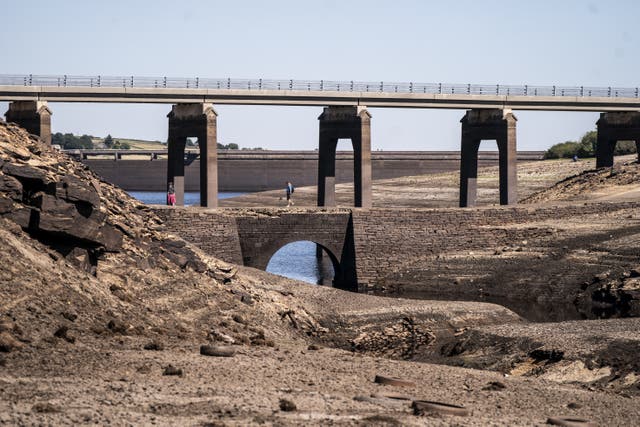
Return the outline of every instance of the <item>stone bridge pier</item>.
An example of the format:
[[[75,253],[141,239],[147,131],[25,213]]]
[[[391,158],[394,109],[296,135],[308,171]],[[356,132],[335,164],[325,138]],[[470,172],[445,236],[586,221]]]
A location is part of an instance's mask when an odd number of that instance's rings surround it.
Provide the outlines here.
[[[370,130],[371,116],[364,106],[335,106],[333,107],[325,107],[323,112],[319,117],[319,150],[317,206],[336,206],[335,193],[335,169],[337,144],[339,139],[343,138],[352,140],[354,154],[354,206],[359,207],[372,207],[372,201],[371,141]]]
[[[623,140],[635,141],[638,154],[638,160],[640,163],[640,112],[611,112],[607,113],[601,113],[597,125],[596,168],[612,167],[614,162],[614,153],[617,142]]]
[[[476,206],[477,192],[478,153],[481,140],[496,140],[499,152],[499,188],[501,205],[512,205],[517,203],[517,183],[516,118],[510,109],[476,109],[468,111],[461,120],[462,126],[460,184],[460,207]]]
[[[169,120],[168,147],[167,188],[170,182],[174,184],[177,205],[184,206],[184,166],[185,146],[188,137],[197,137],[200,153],[200,190],[201,206],[208,207],[216,207],[218,202],[217,136],[217,114],[212,105],[205,103],[195,103],[193,104],[178,104],[173,106],[171,111],[167,116]]]
[[[16,123],[30,133],[39,136],[42,141],[47,144],[51,144],[51,117],[52,113],[48,106],[46,101],[14,101],[9,104],[9,110],[5,113],[6,121]]]

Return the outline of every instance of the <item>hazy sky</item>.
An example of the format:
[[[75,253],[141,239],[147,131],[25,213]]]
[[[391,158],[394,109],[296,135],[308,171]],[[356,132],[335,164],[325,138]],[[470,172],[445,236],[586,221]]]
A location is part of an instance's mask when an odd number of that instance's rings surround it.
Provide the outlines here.
[[[18,1],[0,0],[2,13],[0,74],[31,74],[113,75],[398,81],[465,83],[640,87],[640,0],[582,1],[578,0],[494,1],[361,0],[179,1]],[[319,107],[259,107],[218,105],[218,142],[278,149],[312,149],[317,148]],[[51,104],[53,131],[166,140],[169,105],[73,104]],[[390,150],[459,150],[461,110],[372,109],[372,148]],[[596,125],[597,113],[518,112],[518,150],[538,150],[568,139],[576,139]],[[481,149],[495,149],[495,143],[485,143]],[[0,103],[2,113],[8,104]]]

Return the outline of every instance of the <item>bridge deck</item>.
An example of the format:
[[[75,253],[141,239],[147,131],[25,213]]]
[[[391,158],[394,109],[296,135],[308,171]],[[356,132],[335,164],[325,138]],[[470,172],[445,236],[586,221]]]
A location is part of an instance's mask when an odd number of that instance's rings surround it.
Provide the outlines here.
[[[105,103],[202,103],[253,105],[346,106],[467,109],[476,108],[507,108],[518,110],[599,111],[640,111],[640,98],[638,88],[617,88],[561,87],[553,86],[463,85],[369,82],[342,82],[282,80],[182,79],[117,77],[25,76],[14,76],[0,75],[0,101],[98,102]]]

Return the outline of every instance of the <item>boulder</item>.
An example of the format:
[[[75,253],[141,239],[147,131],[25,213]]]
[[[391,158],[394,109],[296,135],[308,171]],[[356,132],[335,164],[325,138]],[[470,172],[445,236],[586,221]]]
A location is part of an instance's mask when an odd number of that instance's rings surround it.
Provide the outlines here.
[[[1,167],[4,174],[12,176],[19,180],[26,187],[37,187],[38,190],[49,186],[55,182],[48,176],[46,172],[41,169],[27,165],[23,165],[11,163],[6,163]]]
[[[18,200],[22,199],[23,187],[19,180],[11,176],[0,173],[0,193],[11,199]]]
[[[86,183],[75,177],[70,175],[67,175],[61,179],[61,181],[56,184],[56,195],[61,198],[70,202],[87,204],[95,209],[98,209],[100,205],[100,196],[94,187],[88,183]]]

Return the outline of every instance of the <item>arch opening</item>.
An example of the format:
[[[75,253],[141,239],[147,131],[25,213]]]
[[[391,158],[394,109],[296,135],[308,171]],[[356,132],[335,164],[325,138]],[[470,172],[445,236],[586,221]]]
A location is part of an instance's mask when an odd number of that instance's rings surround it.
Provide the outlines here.
[[[477,198],[480,204],[494,204],[500,201],[499,191],[500,187],[500,173],[498,167],[486,171],[480,170],[477,175]],[[500,150],[496,139],[487,139],[489,138],[479,140],[479,148],[478,153],[491,153],[499,155]],[[488,160],[484,160],[479,155],[477,162],[480,169],[491,165]]]
[[[339,276],[339,263],[334,254],[323,246],[312,241],[305,240],[288,243],[278,249],[270,258],[265,271],[275,274],[293,279],[324,286],[333,286],[334,278]]]

